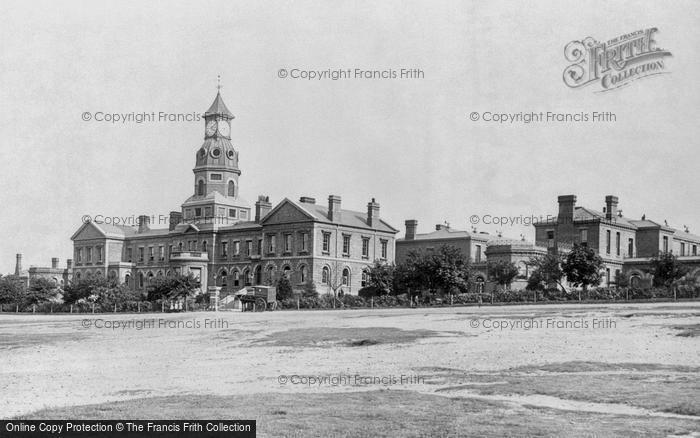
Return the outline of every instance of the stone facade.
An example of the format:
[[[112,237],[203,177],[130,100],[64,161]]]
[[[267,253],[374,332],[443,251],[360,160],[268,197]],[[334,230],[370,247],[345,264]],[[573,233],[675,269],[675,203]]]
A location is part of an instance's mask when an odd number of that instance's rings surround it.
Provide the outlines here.
[[[252,285],[275,284],[282,274],[287,276],[298,290],[313,281],[321,293],[334,289],[355,295],[364,284],[364,270],[378,260],[393,263],[395,255],[395,234],[399,232],[380,218],[380,205],[373,199],[368,203],[366,213],[343,209],[341,198],[335,195],[329,196],[327,205],[317,205],[314,198],[302,197],[298,203],[286,198],[273,208],[268,196],[259,196],[254,209],[240,196],[238,156],[230,141],[230,123],[233,117],[217,92],[216,100],[205,114],[205,141],[196,153],[194,173],[194,193],[182,204],[180,212],[170,212],[168,228],[150,228],[151,222],[161,222],[160,218],[140,216],[135,227],[90,222],[83,224],[72,237],[74,244],[74,278],[79,279],[95,275],[104,275],[143,291],[154,277],[191,273],[200,279],[203,292],[209,287],[221,287],[222,295]]]

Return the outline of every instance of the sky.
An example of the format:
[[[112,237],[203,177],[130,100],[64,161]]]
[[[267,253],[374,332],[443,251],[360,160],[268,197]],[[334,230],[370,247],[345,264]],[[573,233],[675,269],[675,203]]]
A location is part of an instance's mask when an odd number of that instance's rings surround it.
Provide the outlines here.
[[[341,195],[343,208],[364,211],[371,197],[381,204],[381,217],[403,233],[405,219],[418,219],[418,232],[427,232],[446,220],[453,228],[471,229],[470,217],[478,216],[477,230],[534,239],[533,226],[487,223],[490,217],[529,217],[556,214],[558,194],[577,194],[578,204],[601,210],[606,195],[618,195],[625,216],[650,218],[700,234],[699,144],[700,62],[696,49],[700,40],[700,2],[610,1],[394,1],[164,2],[43,1],[3,1],[0,5],[0,187],[1,228],[0,273],[13,272],[16,253],[24,253],[24,265],[48,266],[52,257],[60,257],[61,267],[72,254],[71,235],[81,226],[81,216],[167,215],[192,194],[195,154],[203,141],[204,121],[96,122],[97,114],[162,113],[191,115],[204,113],[215,97],[220,74],[223,100],[234,115],[231,138],[240,155],[240,195],[252,202],[263,193],[274,203],[309,195],[326,204],[329,194]],[[664,59],[666,74],[641,79],[614,91],[599,93],[592,87],[568,88],[561,78],[568,63],[563,50],[569,42],[591,36],[600,42],[654,26],[656,45],[673,53]],[[566,113],[613,112],[617,120],[605,123],[496,123],[482,120],[484,113],[548,112]],[[422,70],[422,77],[413,79],[306,79],[289,77],[293,72],[355,69],[400,72],[400,68]],[[468,116],[474,111],[481,116],[475,123]]]

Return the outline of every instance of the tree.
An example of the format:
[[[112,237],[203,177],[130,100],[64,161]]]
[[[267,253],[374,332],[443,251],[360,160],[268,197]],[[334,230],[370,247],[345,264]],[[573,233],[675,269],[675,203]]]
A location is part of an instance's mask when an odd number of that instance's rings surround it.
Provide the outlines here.
[[[519,274],[519,270],[514,263],[504,260],[497,261],[488,263],[488,274],[491,280],[503,287],[504,292],[508,286],[509,287],[512,282]]]
[[[56,297],[58,290],[56,285],[52,281],[42,277],[37,277],[39,278],[32,279],[29,287],[26,291],[24,298],[25,302],[29,305],[39,304],[43,302],[46,302]]]
[[[397,265],[394,272],[395,286],[397,290],[427,290],[433,293],[440,291],[447,293],[468,290],[468,281],[471,273],[469,261],[459,249],[450,245],[443,245],[434,253],[427,253],[420,251],[410,251],[405,262]]]
[[[276,290],[277,300],[282,300],[293,297],[293,289],[291,283],[289,279],[286,275],[281,275],[277,282]]]
[[[534,268],[528,282],[527,289],[532,290],[543,290],[553,283],[558,285],[566,293],[566,289],[563,283],[564,275],[561,265],[563,260],[559,253],[548,253],[541,256],[531,258],[527,264]]]
[[[148,287],[147,298],[149,301],[164,300],[176,300],[182,298],[186,298],[194,294],[201,286],[200,281],[194,277],[191,273],[187,275],[178,274],[174,276],[156,278],[152,280]]]
[[[25,284],[21,281],[14,277],[8,276],[0,277],[0,304],[19,304],[25,294]]]
[[[572,249],[564,258],[561,268],[568,281],[576,287],[581,286],[587,292],[589,286],[599,284],[602,278],[601,271],[603,267],[603,260],[593,249],[575,243]]]
[[[302,295],[305,297],[310,298],[316,298],[318,297],[318,293],[316,285],[317,284],[313,281],[312,281],[305,283]]]
[[[372,267],[368,268],[368,278],[369,282],[368,286],[376,289],[379,293],[381,295],[391,294],[394,289],[394,276],[396,268],[395,265],[387,263],[377,260]]]
[[[617,288],[624,288],[628,287],[630,283],[628,277],[625,275],[620,271],[616,271],[614,280]]]
[[[672,253],[668,252],[658,254],[651,259],[651,269],[654,276],[653,281],[656,286],[663,286],[669,289],[674,288],[674,296],[675,294],[675,287],[679,280],[687,274],[688,270],[686,266],[682,265]]]
[[[65,286],[63,294],[63,299],[66,304],[72,304],[82,301],[90,301],[95,302],[101,291],[109,287],[109,282],[106,278],[97,276],[74,281]]]

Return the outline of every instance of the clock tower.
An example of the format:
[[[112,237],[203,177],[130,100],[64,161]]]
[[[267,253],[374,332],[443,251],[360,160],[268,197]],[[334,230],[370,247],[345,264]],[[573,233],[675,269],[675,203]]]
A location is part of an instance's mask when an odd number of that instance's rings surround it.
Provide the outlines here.
[[[220,91],[221,86],[217,86],[218,90],[214,101],[204,115],[204,142],[197,152],[195,162],[193,195],[185,201],[182,206],[183,217],[189,222],[198,222],[207,221],[223,225],[250,219],[250,207],[248,203],[239,197],[239,177],[241,172],[238,166],[238,154],[231,141],[231,122],[234,118],[222,99]]]

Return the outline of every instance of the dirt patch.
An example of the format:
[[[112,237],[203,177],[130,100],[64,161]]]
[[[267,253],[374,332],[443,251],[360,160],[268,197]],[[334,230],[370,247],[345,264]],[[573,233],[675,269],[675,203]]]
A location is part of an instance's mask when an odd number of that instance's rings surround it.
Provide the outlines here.
[[[315,327],[313,328],[304,328],[290,329],[285,331],[272,333],[263,338],[260,342],[267,345],[290,347],[324,347],[347,346],[353,347],[370,346],[381,344],[395,344],[410,343],[419,339],[442,336],[440,332],[429,330],[404,330],[393,327],[350,327],[346,328],[328,327]]]
[[[696,337],[700,336],[700,324],[695,324],[693,325],[688,325],[678,326],[672,327],[677,330],[681,331],[675,336],[686,337]]]

